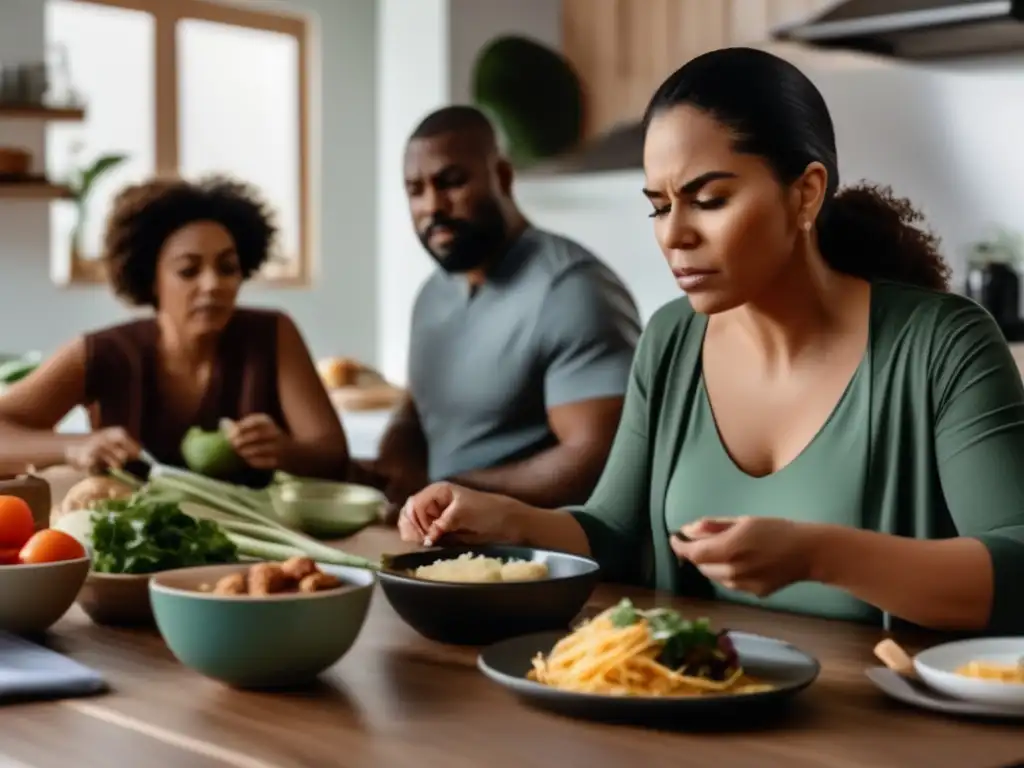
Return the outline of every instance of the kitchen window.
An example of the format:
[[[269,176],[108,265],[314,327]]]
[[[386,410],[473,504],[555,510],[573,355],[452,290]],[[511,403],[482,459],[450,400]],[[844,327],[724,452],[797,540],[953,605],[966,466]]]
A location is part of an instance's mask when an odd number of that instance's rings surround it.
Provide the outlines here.
[[[51,217],[51,246],[56,263],[70,264],[67,280],[74,283],[97,283],[105,280],[100,257],[103,231],[114,195],[125,185],[157,174],[194,178],[211,173],[227,173],[257,186],[276,212],[280,233],[276,258],[266,266],[258,279],[274,284],[305,285],[310,279],[309,238],[310,228],[308,50],[308,21],[298,16],[199,0],[47,0],[46,33],[48,46],[66,60],[71,83],[85,104],[85,123],[54,123],[47,127],[47,167],[57,177],[80,172],[105,156],[123,155],[123,160],[98,177],[81,206],[58,201]]]

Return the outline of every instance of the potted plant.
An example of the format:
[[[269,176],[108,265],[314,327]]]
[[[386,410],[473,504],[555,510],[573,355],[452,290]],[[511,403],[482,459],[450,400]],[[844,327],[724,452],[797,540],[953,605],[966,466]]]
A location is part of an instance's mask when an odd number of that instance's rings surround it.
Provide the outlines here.
[[[82,255],[81,241],[88,213],[88,199],[98,181],[125,162],[129,157],[122,153],[106,153],[98,156],[91,162],[73,170],[67,182],[75,208],[75,221],[71,234],[72,253]],[[82,144],[75,144],[72,148],[72,156],[77,157],[83,149]]]
[[[526,167],[573,149],[581,138],[583,122],[583,91],[578,75],[561,54],[534,40],[520,36],[509,35],[494,38],[480,51],[473,65],[472,80],[473,101],[495,124],[510,159],[516,167]]]

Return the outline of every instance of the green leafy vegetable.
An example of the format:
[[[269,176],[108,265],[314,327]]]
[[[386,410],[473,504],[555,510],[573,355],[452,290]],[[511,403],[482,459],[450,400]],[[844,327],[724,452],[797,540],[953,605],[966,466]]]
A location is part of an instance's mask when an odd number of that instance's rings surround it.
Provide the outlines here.
[[[238,549],[217,523],[209,520],[196,520],[183,512],[177,503],[137,495],[129,499],[103,501],[91,513],[92,530],[93,570],[106,573],[140,574],[193,566],[237,562]]]
[[[623,598],[615,607],[610,615],[610,619],[615,627],[622,628],[635,624],[643,618],[642,614],[633,604],[629,599]]]
[[[739,667],[739,659],[726,632],[713,631],[707,618],[688,620],[675,610],[663,608],[644,610],[637,609],[629,599],[623,599],[612,611],[610,618],[615,627],[625,627],[645,620],[652,639],[663,645],[658,658],[659,663],[685,674],[699,676],[717,680],[725,679]]]
[[[158,464],[151,468],[148,482],[139,492],[139,496],[181,504],[181,510],[195,519],[210,519],[218,523],[237,547],[240,556],[263,560],[276,560],[298,555],[306,556],[323,563],[378,570],[381,562],[354,555],[317,541],[284,525],[277,519],[267,490],[257,490],[229,483],[177,468]]]

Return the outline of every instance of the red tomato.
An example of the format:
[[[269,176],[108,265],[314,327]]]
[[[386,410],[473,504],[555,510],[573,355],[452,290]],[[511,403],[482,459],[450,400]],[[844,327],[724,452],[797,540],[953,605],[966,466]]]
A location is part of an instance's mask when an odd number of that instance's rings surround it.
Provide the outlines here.
[[[20,563],[33,564],[55,562],[76,559],[86,557],[86,550],[79,541],[72,536],[61,531],[53,529],[44,529],[34,534],[22,548],[19,554]]]
[[[4,548],[0,550],[0,566],[7,565],[14,565],[20,562],[19,554],[20,555],[19,549],[15,548]]]
[[[22,498],[14,496],[0,496],[0,549],[21,548],[35,532],[35,524],[30,507]]]

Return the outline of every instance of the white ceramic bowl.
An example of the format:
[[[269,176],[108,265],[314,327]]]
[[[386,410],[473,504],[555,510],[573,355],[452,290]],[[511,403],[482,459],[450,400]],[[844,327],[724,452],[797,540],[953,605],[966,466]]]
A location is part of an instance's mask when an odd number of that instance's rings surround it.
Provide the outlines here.
[[[933,647],[918,654],[914,659],[915,670],[924,683],[941,693],[963,700],[1024,709],[1024,684],[1005,683],[968,677],[957,673],[957,669],[973,661],[985,661],[997,664],[1016,664],[1024,655],[1024,637],[983,638],[958,641]]]

